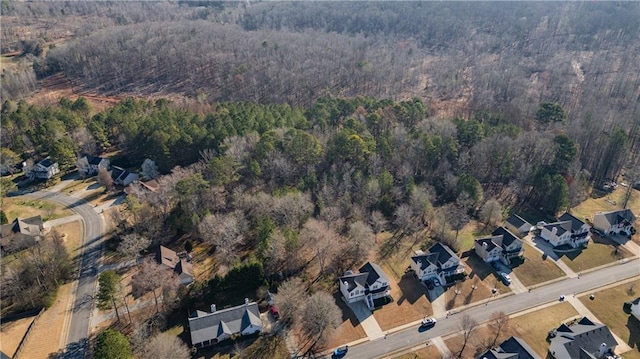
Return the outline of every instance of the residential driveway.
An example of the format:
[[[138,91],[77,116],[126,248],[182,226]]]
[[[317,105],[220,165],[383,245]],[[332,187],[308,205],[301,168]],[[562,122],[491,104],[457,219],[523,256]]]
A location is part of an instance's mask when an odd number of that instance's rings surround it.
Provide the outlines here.
[[[640,246],[631,240],[627,237],[620,235],[612,235],[614,236],[609,236],[613,241],[621,245],[622,245],[636,256],[640,256]]]
[[[511,267],[507,266],[500,262],[496,260],[495,264],[499,271],[506,273],[510,276],[511,280],[511,284],[509,286],[512,291],[517,294],[519,293],[523,293],[528,291],[527,287],[523,285],[523,283],[519,280],[517,276]],[[499,272],[497,275],[499,276]]]
[[[428,294],[432,304],[433,316],[438,318],[446,316],[446,297],[444,294],[444,289],[442,286],[438,286],[431,290],[428,290]]]
[[[362,326],[369,340],[377,339],[385,336],[383,332],[372,313],[363,301],[357,301],[357,302],[348,304]]]
[[[547,255],[548,258],[554,261],[555,264],[570,278],[574,278],[578,276],[572,269],[563,262],[553,250],[553,246],[543,239],[537,236],[529,235],[524,238],[531,246],[535,248],[542,253]]]

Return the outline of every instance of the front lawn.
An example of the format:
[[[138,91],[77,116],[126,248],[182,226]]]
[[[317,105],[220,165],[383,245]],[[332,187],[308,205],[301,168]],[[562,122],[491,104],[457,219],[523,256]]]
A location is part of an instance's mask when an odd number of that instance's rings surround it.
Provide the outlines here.
[[[635,300],[636,298],[640,297],[640,279],[637,280],[611,288],[599,291],[595,293],[595,300],[590,300],[588,296],[581,297],[580,299],[585,306],[597,317],[597,321],[604,323],[617,335],[631,347],[635,353],[636,357],[640,358],[640,322],[634,317],[623,312],[623,303]]]
[[[446,309],[448,310],[475,302],[492,296],[492,288],[496,288],[498,295],[512,291],[506,286],[505,286],[497,276],[492,267],[480,258],[472,251],[464,252],[462,260],[466,267],[465,271],[468,275],[466,280],[455,285],[448,287],[445,293]]]
[[[513,269],[519,280],[526,286],[530,286],[558,278],[562,277],[566,274],[550,259],[543,259],[543,255],[538,251],[527,243],[525,241],[524,246],[524,262]]]
[[[334,296],[336,304],[338,305],[342,313],[342,323],[337,328],[327,344],[328,348],[338,347],[356,340],[366,337],[366,334],[355,315],[352,311],[340,297],[341,293],[338,291]]]
[[[578,272],[614,262],[624,258],[628,258],[634,255],[626,249],[607,238],[592,234],[587,248],[582,250],[573,252],[568,254],[562,254],[561,260],[576,272]]]
[[[410,274],[398,273],[398,269],[392,269],[386,260],[381,265],[386,274],[390,277],[391,295],[394,301],[374,311],[373,314],[381,329],[385,331],[401,325],[409,323],[433,314],[431,303],[427,296],[427,289],[416,279]],[[398,265],[396,262],[396,267],[405,268],[408,266],[408,260],[406,265]]]
[[[516,317],[510,319],[506,329],[501,333],[497,345],[510,336],[516,336],[522,339],[537,353],[542,357],[546,357],[549,344],[546,340],[548,331],[559,326],[564,321],[576,316],[579,313],[567,302],[557,304],[526,314]],[[480,353],[483,345],[494,334],[486,325],[475,330],[463,354],[463,358],[471,358]],[[454,355],[458,352],[462,345],[462,339],[460,335],[455,335],[447,339],[445,343]]]
[[[431,344],[416,351],[400,355],[393,359],[438,359],[442,357],[438,349],[435,345]]]
[[[73,214],[70,210],[66,209],[59,205],[54,203],[40,200],[35,200],[20,198],[3,198],[2,202],[2,206],[10,224],[16,217],[27,218],[39,215],[41,216],[44,222],[51,220],[68,216]]]

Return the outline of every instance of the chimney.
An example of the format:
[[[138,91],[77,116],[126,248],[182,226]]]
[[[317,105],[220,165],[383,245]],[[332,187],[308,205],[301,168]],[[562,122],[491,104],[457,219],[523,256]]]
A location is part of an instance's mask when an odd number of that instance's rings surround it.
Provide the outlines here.
[[[210,309],[211,309],[211,313],[215,313],[216,311],[216,304],[211,304]]]
[[[598,358],[599,358],[603,357],[607,349],[607,345],[606,343],[602,343],[599,348]]]
[[[248,298],[245,298],[245,305],[248,306],[250,302]]]
[[[482,242],[482,246],[486,251],[487,246],[488,246],[486,242]]]
[[[554,226],[552,229],[552,234],[556,235],[557,231],[557,227]]]

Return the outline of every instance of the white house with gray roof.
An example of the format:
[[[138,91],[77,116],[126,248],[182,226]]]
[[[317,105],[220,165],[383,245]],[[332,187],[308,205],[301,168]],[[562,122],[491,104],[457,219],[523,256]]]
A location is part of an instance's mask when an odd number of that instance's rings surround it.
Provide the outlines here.
[[[566,213],[559,217],[559,221],[545,225],[541,228],[540,236],[551,244],[552,246],[557,247],[564,245],[568,245],[572,248],[579,248],[588,244],[590,226],[584,222],[569,213]]]
[[[504,227],[499,227],[493,232],[491,237],[481,238],[474,241],[475,253],[487,263],[499,260],[503,262],[506,265],[510,265],[513,258],[523,257],[523,241]]]
[[[200,311],[194,312],[188,320],[192,345],[198,348],[216,344],[221,341],[228,339],[233,335],[249,335],[262,332],[263,326],[258,308],[258,304],[245,299],[245,304],[221,310],[217,310],[215,305],[211,305],[211,313]]]
[[[464,273],[464,266],[461,262],[459,257],[447,246],[438,242],[428,249],[426,253],[420,250],[416,251],[414,256],[412,256],[410,265],[413,270],[420,281],[426,281],[436,277],[442,284],[446,283],[446,278],[456,274]]]
[[[622,210],[619,210],[607,212],[599,212],[594,215],[593,223],[593,227],[604,233],[605,235],[618,234],[624,234],[628,236],[634,231],[633,227],[636,217],[630,209],[626,209]]]
[[[531,230],[535,228],[533,225],[518,215],[517,214],[513,214],[506,220],[506,224],[521,234],[526,234],[530,232]]]
[[[370,310],[374,308],[373,300],[390,295],[389,279],[380,266],[374,263],[368,262],[359,269],[359,273],[355,273],[348,271],[338,279],[340,284],[340,290],[346,302],[351,303],[359,301],[365,301]]]
[[[556,359],[607,359],[616,357],[614,353],[617,343],[615,339],[607,326],[593,322],[586,317],[584,317],[576,323],[568,326],[563,324],[555,330],[555,337],[551,338],[549,349],[549,354]]]

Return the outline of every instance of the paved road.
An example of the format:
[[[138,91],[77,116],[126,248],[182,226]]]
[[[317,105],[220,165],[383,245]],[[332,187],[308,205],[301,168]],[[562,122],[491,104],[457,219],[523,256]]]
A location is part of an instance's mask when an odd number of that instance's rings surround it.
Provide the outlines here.
[[[69,327],[66,340],[68,357],[84,358],[85,343],[90,329],[90,318],[97,275],[98,261],[101,255],[102,223],[101,218],[95,210],[87,201],[64,194],[44,191],[25,194],[27,197],[43,199],[61,204],[80,215],[84,223],[84,235],[81,242],[82,250],[78,280]]]
[[[420,331],[417,326],[388,335],[386,339],[378,339],[350,347],[346,357],[367,359],[380,357],[399,350],[425,344],[429,339],[459,331],[460,319],[464,312],[477,321],[482,322],[487,321],[492,312],[501,311],[511,314],[546,303],[558,300],[561,294],[570,294],[590,291],[602,286],[629,278],[640,274],[640,260],[635,260],[612,266],[585,274],[578,278],[570,278],[537,288],[529,292],[497,299],[485,305],[476,306],[447,318],[438,318],[438,325],[426,331]]]

